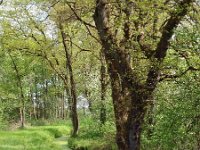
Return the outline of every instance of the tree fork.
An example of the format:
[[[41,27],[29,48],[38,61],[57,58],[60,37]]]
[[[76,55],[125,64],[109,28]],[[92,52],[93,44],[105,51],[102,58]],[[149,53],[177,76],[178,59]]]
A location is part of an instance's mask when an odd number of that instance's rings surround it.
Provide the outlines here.
[[[157,45],[155,52],[150,60],[152,64],[147,74],[147,78],[145,83],[140,83],[137,77],[137,72],[132,69],[128,58],[129,56],[125,45],[120,45],[120,47],[117,45],[118,41],[116,35],[112,33],[113,30],[110,24],[110,17],[111,5],[108,0],[96,0],[96,7],[94,15],[94,19],[98,33],[104,49],[104,52],[111,80],[112,96],[114,108],[116,122],[117,134],[117,144],[119,150],[140,150],[140,146],[142,127],[144,120],[145,115],[147,111],[147,106],[151,103],[147,102],[152,99],[153,92],[159,82],[160,70],[162,63],[168,49],[170,40],[174,32],[174,30],[178,25],[182,19],[187,13],[189,7],[194,0],[184,0],[178,3],[178,8],[181,8],[175,13],[171,14],[170,18],[167,22],[163,29],[160,40]],[[125,38],[128,38],[127,41],[132,40],[125,34]]]

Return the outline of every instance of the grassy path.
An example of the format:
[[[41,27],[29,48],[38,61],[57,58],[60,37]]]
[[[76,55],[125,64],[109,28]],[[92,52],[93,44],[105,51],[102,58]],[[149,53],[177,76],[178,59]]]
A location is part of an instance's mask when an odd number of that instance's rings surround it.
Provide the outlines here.
[[[68,141],[67,143],[68,136],[63,136],[55,139],[55,144],[61,146],[63,150],[71,150],[68,146]]]
[[[0,131],[0,150],[70,150],[70,148],[68,148],[68,143],[67,143],[70,131],[70,127],[67,125],[62,125],[58,126],[31,126],[27,127],[24,129],[19,129],[8,131]]]

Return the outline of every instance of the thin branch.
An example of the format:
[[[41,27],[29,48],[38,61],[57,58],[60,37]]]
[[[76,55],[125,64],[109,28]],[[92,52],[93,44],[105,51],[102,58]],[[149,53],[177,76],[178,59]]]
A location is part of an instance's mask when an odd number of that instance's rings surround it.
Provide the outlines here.
[[[71,10],[73,12],[77,19],[78,20],[84,24],[85,25],[96,29],[97,28],[93,25],[85,21],[78,15],[76,11],[71,5],[69,2],[66,2],[66,3]]]
[[[44,59],[48,62],[50,66],[56,73],[57,74],[61,77],[59,78],[63,78],[62,79],[65,83],[65,74],[61,72],[58,71],[53,63],[48,57],[46,53],[47,52],[41,53],[35,53],[37,52],[28,51],[30,49],[26,48],[22,48],[24,49],[17,49],[19,50],[23,50],[27,49],[27,51],[24,51],[26,54],[29,54],[40,57]]]
[[[49,5],[47,10],[46,13],[47,11],[47,16],[42,20],[39,21],[42,22],[43,22],[47,20],[50,16],[49,12],[50,12],[53,7],[54,10],[54,6],[60,2],[62,0],[57,0],[59,1],[56,1],[52,4],[50,6]]]
[[[166,0],[164,3],[164,5],[167,5],[170,1],[171,0]]]
[[[167,79],[175,79],[179,78],[183,76],[190,71],[200,71],[200,68],[195,68],[192,66],[189,67],[183,72],[179,74],[175,75],[162,75],[164,76],[160,78],[159,81],[160,82]]]
[[[25,12],[27,16],[28,16],[30,20],[33,24],[36,29],[42,34],[46,42],[47,37],[46,39],[46,35],[42,28],[40,27],[32,17],[28,11],[29,10],[25,9]]]
[[[96,29],[96,26],[93,25],[83,20],[77,13],[75,9],[71,6],[70,2],[66,2],[66,3],[70,9],[74,14],[78,21],[80,21],[82,24],[83,22],[83,24],[91,37],[95,39],[98,43],[102,43],[101,42],[98,38],[93,35],[90,29],[90,27],[94,29]]]
[[[90,30],[90,28],[89,27],[85,25],[86,28],[90,36],[96,40],[97,42],[101,44],[101,42],[98,38],[94,36]]]

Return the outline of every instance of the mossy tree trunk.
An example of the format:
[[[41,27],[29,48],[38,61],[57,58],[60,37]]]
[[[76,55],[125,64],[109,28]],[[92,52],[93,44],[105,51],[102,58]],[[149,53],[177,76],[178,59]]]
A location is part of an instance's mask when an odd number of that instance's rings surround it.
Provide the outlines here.
[[[140,13],[138,15],[140,19],[134,22],[135,28],[131,27],[130,24],[131,17],[135,15],[138,12],[133,8],[137,7],[136,3],[128,0],[124,2],[112,3],[107,0],[96,0],[96,7],[94,15],[94,21],[104,50],[103,52],[105,56],[111,81],[112,92],[112,96],[114,108],[116,123],[117,133],[116,137],[119,150],[140,150],[142,126],[147,109],[151,102],[154,91],[160,79],[161,68],[168,49],[171,37],[174,33],[174,29],[178,26],[183,17],[187,14],[189,6],[192,4],[193,0],[185,0],[178,2],[176,7],[173,12],[166,21],[162,28],[162,31],[159,31],[160,36],[155,39],[153,36],[149,37],[151,41],[155,41],[155,43],[148,45],[143,44],[141,40],[143,40],[144,32],[138,33],[144,26],[141,21],[143,18],[146,10],[141,10],[145,7],[139,9]],[[143,69],[139,67],[143,64],[138,64],[138,66],[132,66],[131,57],[131,50],[143,53],[148,60],[146,71],[143,75],[145,80],[141,81],[140,76]],[[122,17],[123,22],[121,22],[123,38],[117,34],[118,30],[113,23],[116,16]],[[139,47],[134,43],[138,43]],[[153,20],[155,24],[155,19],[153,19]],[[148,24],[151,21],[147,21]]]

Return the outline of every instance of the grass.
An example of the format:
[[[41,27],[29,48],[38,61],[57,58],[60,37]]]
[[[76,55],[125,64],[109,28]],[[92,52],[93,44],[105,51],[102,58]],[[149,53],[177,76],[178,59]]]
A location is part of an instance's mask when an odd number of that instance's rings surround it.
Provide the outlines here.
[[[71,150],[68,146],[68,142],[65,141],[68,141],[69,136],[63,136],[58,138],[57,138],[55,142],[56,144],[61,146],[63,150]]]
[[[63,149],[62,145],[58,144],[55,139],[56,138],[58,138],[64,135],[65,136],[70,133],[70,127],[66,125],[61,125],[57,126],[42,126],[28,127],[24,129],[20,129],[13,131],[0,131],[0,150],[61,150]]]
[[[0,131],[0,150],[65,150],[70,150],[66,147],[69,147],[74,150],[116,150],[115,137],[115,126],[110,122],[106,123],[104,126],[100,126],[99,122],[95,121],[91,118],[82,118],[80,122],[80,129],[79,133],[77,137],[70,137],[71,127],[71,123],[67,122],[60,122],[56,121],[56,123],[43,122],[39,121],[33,126],[26,127],[25,129],[19,129],[12,131]]]
[[[108,121],[104,126],[100,126],[98,122],[96,120],[96,122],[90,118],[91,119],[82,119],[80,126],[80,130],[78,136],[76,137],[70,137],[68,141],[68,143],[69,147],[75,150],[116,150],[117,148],[115,142],[115,125],[111,124]]]

